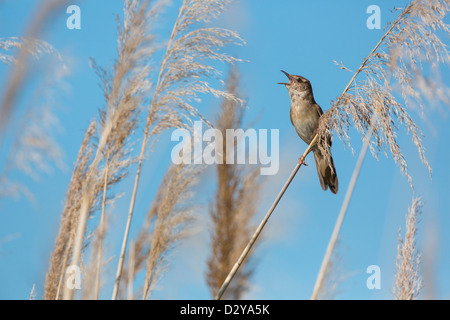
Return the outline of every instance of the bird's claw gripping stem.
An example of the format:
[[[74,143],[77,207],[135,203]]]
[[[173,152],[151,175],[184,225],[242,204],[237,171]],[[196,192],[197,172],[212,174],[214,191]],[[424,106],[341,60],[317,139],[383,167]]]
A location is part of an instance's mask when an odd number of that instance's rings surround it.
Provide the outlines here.
[[[301,165],[308,166],[308,164],[306,164],[305,159],[306,158],[302,155],[298,160],[298,163]]]

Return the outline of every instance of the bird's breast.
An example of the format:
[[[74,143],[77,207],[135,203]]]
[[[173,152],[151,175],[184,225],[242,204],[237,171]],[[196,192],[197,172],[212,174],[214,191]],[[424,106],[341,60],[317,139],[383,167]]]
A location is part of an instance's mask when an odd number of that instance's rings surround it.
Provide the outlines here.
[[[307,101],[301,100],[293,100],[291,104],[290,115],[292,123],[298,134],[303,141],[308,144],[311,142],[315,135],[319,124],[319,118],[320,116],[312,103]]]

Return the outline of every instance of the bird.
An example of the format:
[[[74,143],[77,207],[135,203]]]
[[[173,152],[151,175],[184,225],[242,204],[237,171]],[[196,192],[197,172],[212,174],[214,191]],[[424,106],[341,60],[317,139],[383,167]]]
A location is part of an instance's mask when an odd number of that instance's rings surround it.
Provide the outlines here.
[[[315,101],[311,84],[309,80],[299,75],[293,75],[281,70],[289,79],[288,83],[284,82],[278,83],[284,85],[287,89],[291,100],[290,117],[291,121],[297,133],[302,140],[309,145],[312,141],[318,132],[319,124],[319,120],[323,113],[322,109]],[[333,159],[330,155],[329,162],[326,158],[316,146],[312,150],[315,160],[316,167],[322,189],[325,191],[329,188],[332,193],[337,194],[338,190],[338,179]],[[303,155],[299,160],[299,163],[306,165]],[[331,137],[327,136],[328,144],[331,148]]]

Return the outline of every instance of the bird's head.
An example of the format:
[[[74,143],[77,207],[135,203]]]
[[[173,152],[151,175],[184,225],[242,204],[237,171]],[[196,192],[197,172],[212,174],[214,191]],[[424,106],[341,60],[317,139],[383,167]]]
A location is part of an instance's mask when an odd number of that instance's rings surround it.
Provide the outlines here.
[[[296,92],[297,93],[308,93],[312,91],[312,88],[309,80],[301,76],[288,74],[288,73],[282,70],[281,70],[288,78],[289,79],[289,83],[282,82],[277,84],[281,84],[285,85],[289,92],[292,93]]]

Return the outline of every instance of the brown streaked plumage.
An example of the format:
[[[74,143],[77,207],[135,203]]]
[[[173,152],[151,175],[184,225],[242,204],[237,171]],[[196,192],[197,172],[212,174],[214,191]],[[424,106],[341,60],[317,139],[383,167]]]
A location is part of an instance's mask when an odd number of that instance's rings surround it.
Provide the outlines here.
[[[315,102],[311,85],[309,80],[301,76],[291,75],[282,71],[289,78],[289,83],[279,83],[286,86],[289,93],[291,102],[290,117],[292,123],[298,134],[303,141],[309,145],[313,139],[317,132],[320,117],[323,113],[321,107]],[[332,156],[329,163],[317,148],[313,148],[316,166],[321,186],[324,191],[330,188],[331,192],[335,194],[338,192],[338,180]],[[331,148],[331,137],[327,137],[330,146]]]

